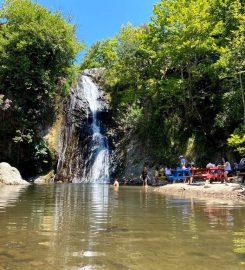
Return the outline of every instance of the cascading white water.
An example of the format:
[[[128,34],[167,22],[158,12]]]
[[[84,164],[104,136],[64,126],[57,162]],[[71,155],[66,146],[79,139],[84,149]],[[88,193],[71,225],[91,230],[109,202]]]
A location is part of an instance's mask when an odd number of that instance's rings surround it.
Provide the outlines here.
[[[101,134],[101,127],[100,123],[97,118],[97,113],[103,109],[101,102],[101,98],[104,93],[94,84],[92,80],[89,76],[83,75],[82,78],[85,98],[88,100],[89,108],[92,114],[92,121],[91,125],[93,133],[92,138],[90,152],[87,163],[90,164],[88,170],[84,170],[84,177],[87,182],[98,182],[105,183],[109,182],[109,154],[108,141],[107,137]]]

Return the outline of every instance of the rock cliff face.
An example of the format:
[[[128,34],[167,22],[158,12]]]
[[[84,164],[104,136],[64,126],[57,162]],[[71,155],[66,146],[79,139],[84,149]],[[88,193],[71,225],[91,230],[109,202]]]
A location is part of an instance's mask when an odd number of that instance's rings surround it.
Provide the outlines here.
[[[82,94],[80,82],[81,76],[79,76],[77,85],[71,89],[70,99],[64,106],[64,118],[63,126],[61,129],[59,144],[59,158],[57,168],[57,172],[56,179],[64,181],[71,181],[77,171],[77,166],[82,167],[84,162],[83,161],[86,155],[86,145],[89,138],[90,132],[87,128],[87,116],[86,118],[87,106],[88,106]]]
[[[76,85],[71,90],[70,98],[64,108],[64,122],[61,130],[59,150],[59,156],[57,168],[56,180],[60,180],[66,182],[83,182],[87,181],[85,175],[91,165],[88,161],[89,161],[91,142],[93,138],[93,124],[92,113],[85,93],[86,89],[84,89],[84,76],[89,77],[98,84],[100,82],[103,69],[93,69],[84,71],[79,77]],[[106,120],[108,113],[108,108],[107,103],[103,96],[99,96],[104,107],[101,108],[97,116],[97,121]],[[106,132],[104,127],[103,133],[107,133]]]
[[[93,140],[96,140],[94,134],[94,125],[93,114],[86,96],[84,86],[84,76],[91,78],[99,88],[103,88],[103,69],[86,70],[80,74],[76,85],[71,90],[71,94],[69,99],[64,106],[63,115],[62,117],[63,121],[59,142],[59,156],[55,180],[60,180],[66,182],[89,182],[88,177],[86,177],[91,171],[91,164],[95,161],[91,152],[91,148],[93,148]],[[105,136],[110,155],[110,167],[109,169],[111,181],[116,177],[125,177],[129,180],[135,179],[139,179],[140,174],[145,163],[150,167],[152,163],[150,159],[147,155],[147,150],[135,133],[128,131],[123,131],[119,129],[113,111],[110,107],[109,100],[102,90],[103,94],[99,98],[101,102],[99,111],[96,114],[97,122],[101,122],[100,129],[102,136],[97,136],[98,140],[104,140]],[[150,174],[151,177],[151,169]]]
[[[146,164],[148,168],[148,173],[151,180],[153,176],[153,162],[147,152],[147,149],[138,136],[138,134],[133,132],[124,132],[123,134],[117,130],[116,125],[115,125],[111,132],[113,134],[112,138],[114,150],[111,155],[112,165],[111,169],[113,173],[111,174],[117,176],[121,180],[124,176],[127,181],[137,181],[140,179],[140,175],[144,165]]]

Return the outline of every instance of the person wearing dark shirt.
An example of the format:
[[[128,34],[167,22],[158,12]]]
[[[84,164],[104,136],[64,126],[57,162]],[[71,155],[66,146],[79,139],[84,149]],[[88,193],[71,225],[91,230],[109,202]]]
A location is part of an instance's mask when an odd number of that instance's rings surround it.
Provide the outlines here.
[[[144,166],[143,171],[141,173],[140,179],[141,178],[143,182],[143,186],[147,186],[147,181],[148,175],[147,168],[148,167]]]

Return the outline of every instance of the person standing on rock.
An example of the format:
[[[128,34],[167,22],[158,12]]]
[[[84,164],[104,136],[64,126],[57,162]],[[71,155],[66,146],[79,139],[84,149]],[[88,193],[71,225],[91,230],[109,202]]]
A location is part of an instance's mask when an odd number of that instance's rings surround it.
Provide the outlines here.
[[[143,186],[149,186],[147,185],[147,181],[148,175],[147,168],[145,165],[142,172],[141,171],[141,176],[140,177],[143,182]]]

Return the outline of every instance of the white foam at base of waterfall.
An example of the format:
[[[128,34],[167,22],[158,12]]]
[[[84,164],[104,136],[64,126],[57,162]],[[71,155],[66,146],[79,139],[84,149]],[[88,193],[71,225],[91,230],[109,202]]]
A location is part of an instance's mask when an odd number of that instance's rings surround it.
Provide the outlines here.
[[[89,179],[90,178],[92,182],[108,182],[109,178],[109,172],[107,164],[109,164],[109,151],[106,149],[104,149],[100,151],[96,157],[92,167],[91,168],[89,175]]]

